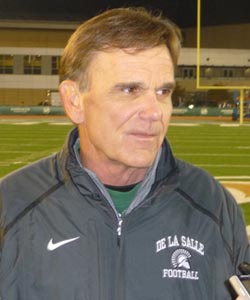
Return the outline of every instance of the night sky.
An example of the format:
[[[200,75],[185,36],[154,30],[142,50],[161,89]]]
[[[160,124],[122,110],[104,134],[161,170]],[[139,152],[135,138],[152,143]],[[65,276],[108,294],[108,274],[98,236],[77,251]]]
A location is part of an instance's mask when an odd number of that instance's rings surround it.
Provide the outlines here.
[[[109,8],[124,6],[143,6],[154,11],[162,11],[164,15],[169,17],[181,27],[187,27],[196,26],[196,0],[129,0],[125,1],[119,0],[42,0],[0,0],[0,19],[20,19],[43,20],[78,21],[82,21],[97,14]],[[237,23],[250,23],[250,0],[202,0],[202,25],[234,24]]]

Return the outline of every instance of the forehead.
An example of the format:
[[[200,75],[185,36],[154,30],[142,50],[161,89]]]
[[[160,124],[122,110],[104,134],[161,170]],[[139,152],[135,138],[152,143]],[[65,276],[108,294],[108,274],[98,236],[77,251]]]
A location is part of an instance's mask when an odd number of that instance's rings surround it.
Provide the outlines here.
[[[169,75],[173,75],[174,66],[169,52],[166,46],[159,46],[154,48],[138,51],[137,52],[133,49],[119,49],[115,48],[104,51],[97,52],[95,56],[90,65],[90,75],[95,76],[101,76],[106,77],[114,75],[115,76],[132,76],[138,74],[152,74],[159,75],[165,73]]]

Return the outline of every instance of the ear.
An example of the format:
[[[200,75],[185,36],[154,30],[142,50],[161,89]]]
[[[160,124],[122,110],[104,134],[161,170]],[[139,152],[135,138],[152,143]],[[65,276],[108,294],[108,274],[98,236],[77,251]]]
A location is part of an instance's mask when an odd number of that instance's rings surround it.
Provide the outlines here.
[[[72,122],[78,125],[84,122],[84,112],[83,105],[80,92],[79,91],[78,84],[75,82],[71,80],[63,80],[59,86],[59,90],[61,98],[65,112]]]

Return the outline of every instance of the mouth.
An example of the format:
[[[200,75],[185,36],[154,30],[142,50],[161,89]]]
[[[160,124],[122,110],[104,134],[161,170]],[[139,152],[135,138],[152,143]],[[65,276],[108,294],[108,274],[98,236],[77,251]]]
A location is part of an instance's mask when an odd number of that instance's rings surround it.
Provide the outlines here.
[[[144,132],[142,131],[132,131],[134,132],[130,132],[129,134],[134,137],[140,139],[146,140],[150,140],[155,138],[159,135],[155,133]]]

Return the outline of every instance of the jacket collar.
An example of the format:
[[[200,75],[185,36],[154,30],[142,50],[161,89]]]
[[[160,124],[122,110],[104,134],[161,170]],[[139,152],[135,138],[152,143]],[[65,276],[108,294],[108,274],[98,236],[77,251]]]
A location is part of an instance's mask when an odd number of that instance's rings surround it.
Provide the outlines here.
[[[58,163],[60,171],[64,178],[69,175],[76,184],[82,185],[84,179],[84,184],[87,184],[86,179],[90,180],[90,177],[95,183],[99,182],[97,176],[90,171],[84,168],[79,161],[74,149],[74,145],[79,138],[78,129],[74,128],[69,134],[65,143],[62,149],[58,154]],[[150,189],[153,184],[154,184],[165,179],[173,172],[177,171],[177,163],[175,157],[174,157],[168,142],[166,138],[162,145],[161,149],[161,153],[159,153],[157,161],[155,162],[155,166],[150,168],[150,170],[145,179],[149,182],[146,186],[150,185]],[[153,176],[154,181],[148,179]]]
[[[162,151],[159,163],[158,164],[156,175],[156,181],[160,181],[167,177],[172,173],[176,171],[178,171],[178,167],[176,158],[174,156],[168,141],[166,138],[163,142],[162,147]]]

